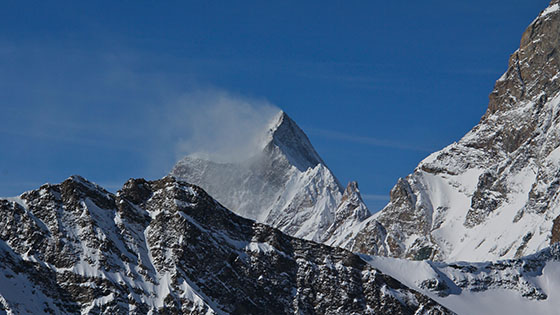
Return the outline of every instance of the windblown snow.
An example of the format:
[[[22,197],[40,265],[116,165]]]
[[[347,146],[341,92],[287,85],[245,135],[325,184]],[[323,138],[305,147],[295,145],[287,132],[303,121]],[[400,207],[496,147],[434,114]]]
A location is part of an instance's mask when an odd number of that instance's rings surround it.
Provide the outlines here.
[[[171,173],[175,177],[200,186],[206,190],[225,206],[240,215],[275,227],[293,236],[320,242],[335,242],[333,236],[345,234],[341,229],[358,224],[370,215],[368,210],[360,197],[354,200],[358,203],[351,211],[340,206],[343,199],[344,189],[315,150],[304,132],[283,112],[279,112],[269,124],[268,130],[263,131],[264,136],[260,152],[246,161],[233,163],[220,163],[191,156],[186,157],[175,165]],[[360,194],[357,185],[353,194]]]

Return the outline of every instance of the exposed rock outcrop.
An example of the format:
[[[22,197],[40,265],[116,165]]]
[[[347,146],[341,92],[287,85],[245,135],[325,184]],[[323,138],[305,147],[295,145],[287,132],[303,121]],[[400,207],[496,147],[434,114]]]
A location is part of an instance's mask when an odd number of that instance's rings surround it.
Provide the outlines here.
[[[431,155],[419,164],[413,173],[398,182],[391,192],[391,201],[382,211],[371,218],[384,227],[379,228],[377,223],[367,223],[348,248],[369,253],[415,259],[466,260],[471,261],[518,257],[533,253],[548,246],[551,241],[554,220],[560,213],[560,75],[560,6],[558,1],[553,1],[529,26],[522,37],[519,49],[510,56],[507,72],[497,81],[490,98],[488,110],[477,125],[459,141]]]
[[[168,177],[155,181],[131,179],[114,195],[76,175],[57,185],[44,185],[17,198],[0,199],[0,312],[26,313],[167,314],[449,314],[448,310],[427,297],[406,287],[392,278],[383,274],[351,252],[287,236],[278,230],[238,216],[227,210],[198,187]]]

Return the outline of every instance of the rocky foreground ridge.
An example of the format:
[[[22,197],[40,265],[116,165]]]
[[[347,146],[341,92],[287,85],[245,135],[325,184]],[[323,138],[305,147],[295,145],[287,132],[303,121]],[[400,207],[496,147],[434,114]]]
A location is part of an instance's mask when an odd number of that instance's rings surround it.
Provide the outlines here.
[[[408,288],[393,278],[382,273],[351,252],[287,236],[278,230],[238,216],[227,210],[198,187],[168,177],[155,181],[131,179],[114,195],[76,175],[57,185],[46,184],[17,198],[0,199],[0,313],[105,314],[381,314],[448,314],[448,310],[424,295]]]

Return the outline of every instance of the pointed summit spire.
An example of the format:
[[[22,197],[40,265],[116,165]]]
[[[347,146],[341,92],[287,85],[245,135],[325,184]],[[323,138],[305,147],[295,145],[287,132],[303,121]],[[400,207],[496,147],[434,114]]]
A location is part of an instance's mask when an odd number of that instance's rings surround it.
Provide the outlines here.
[[[301,171],[305,171],[309,168],[313,168],[319,164],[325,164],[313,147],[310,141],[304,132],[299,127],[284,111],[280,111],[269,131],[271,139],[267,146],[274,145],[284,154],[290,163]]]

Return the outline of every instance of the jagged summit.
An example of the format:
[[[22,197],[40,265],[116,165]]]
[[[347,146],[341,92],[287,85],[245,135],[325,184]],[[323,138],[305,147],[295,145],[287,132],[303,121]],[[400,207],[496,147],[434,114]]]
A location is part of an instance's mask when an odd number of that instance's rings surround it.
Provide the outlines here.
[[[305,171],[309,168],[313,168],[319,164],[326,165],[313,147],[307,136],[299,127],[284,111],[280,111],[275,118],[273,123],[269,131],[270,136],[270,140],[265,150],[272,150],[269,146],[275,145],[284,155],[288,159],[289,163],[297,168],[301,171]]]
[[[335,212],[335,219],[326,234],[329,238],[324,240],[324,243],[331,246],[335,246],[344,247],[346,243],[352,240],[360,230],[362,224],[371,214],[362,199],[357,182],[351,180],[348,184],[344,192]]]
[[[79,175],[70,175],[64,182],[63,180],[63,184],[74,183],[79,185],[83,187],[88,190],[100,190],[106,192],[104,193],[109,193],[103,187],[95,183],[94,183]]]
[[[348,251],[290,237],[273,228],[240,217],[224,208],[199,187],[168,177],[154,181],[131,179],[115,194],[105,194],[105,190],[80,177],[72,177],[59,184],[49,184],[20,195],[18,202],[0,198],[0,313],[13,314],[338,314],[421,314],[452,314],[449,310],[422,294],[408,288]]]
[[[350,181],[344,191],[339,207],[338,205],[339,214],[345,217],[352,215],[357,217],[360,221],[366,219],[369,215],[369,210],[365,206],[358,187],[358,183],[355,181]],[[347,212],[349,213],[340,213],[341,211]],[[355,210],[359,208],[359,211]]]
[[[201,186],[220,202],[238,214],[278,228],[290,235],[316,241],[324,241],[333,237],[333,226],[346,226],[356,224],[364,218],[364,213],[356,214],[349,210],[341,211],[340,206],[344,190],[342,185],[329,169],[313,147],[307,136],[287,114],[281,111],[272,120],[267,130],[263,131],[262,151],[244,161],[233,163],[218,163],[213,161],[187,156],[176,164],[170,174],[178,178]],[[366,209],[367,217],[370,213],[359,197],[360,207],[355,207],[357,212]],[[343,218],[342,213],[349,215]]]

